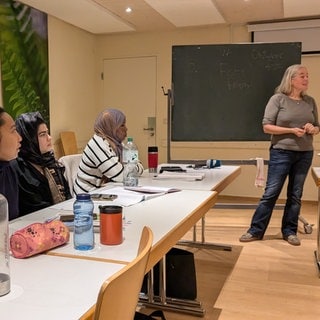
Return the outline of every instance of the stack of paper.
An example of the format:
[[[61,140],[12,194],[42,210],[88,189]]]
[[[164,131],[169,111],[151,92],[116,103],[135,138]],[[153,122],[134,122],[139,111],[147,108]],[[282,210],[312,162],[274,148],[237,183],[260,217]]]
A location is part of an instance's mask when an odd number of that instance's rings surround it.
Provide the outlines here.
[[[189,181],[194,181],[201,180],[205,177],[205,173],[197,172],[163,172],[163,173],[156,175],[158,176],[153,177],[153,179],[177,179],[181,180],[181,179]]]
[[[125,187],[126,190],[129,190],[141,193],[152,194],[162,194],[176,192],[181,191],[180,189],[174,188],[163,187],[147,186],[138,186],[136,187]]]
[[[96,203],[100,205],[112,205],[129,206],[133,205],[142,201],[145,200],[145,195],[140,193],[134,192],[124,189],[124,187],[115,187],[113,188],[101,190],[95,190],[95,193],[100,192],[98,193],[105,194],[112,194],[117,195],[117,198],[111,201],[105,201],[101,200],[97,201],[94,201],[94,202],[96,206]]]

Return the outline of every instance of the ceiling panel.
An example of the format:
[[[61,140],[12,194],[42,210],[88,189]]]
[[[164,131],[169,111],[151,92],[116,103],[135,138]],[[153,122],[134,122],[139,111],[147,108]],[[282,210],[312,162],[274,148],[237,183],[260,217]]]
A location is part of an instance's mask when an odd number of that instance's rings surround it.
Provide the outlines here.
[[[306,17],[310,16],[320,15],[320,1],[318,0],[283,0],[284,4],[284,17],[290,17],[288,18],[305,16]]]
[[[260,21],[268,20],[279,19],[283,18],[283,4],[282,0],[246,0],[215,0],[214,1],[227,22],[231,24],[232,23],[242,23]]]
[[[116,16],[107,11],[107,9],[92,1],[88,0],[21,0],[20,2],[24,3],[39,10],[47,13],[64,21],[93,33],[116,32],[134,31],[134,28],[125,21],[120,19]]]
[[[153,8],[149,4],[143,0],[92,0],[95,2],[106,8],[115,15],[127,22],[138,31],[145,31],[168,30],[172,30],[176,28],[172,23]],[[126,11],[127,6],[131,8],[133,12],[127,13]]]
[[[225,23],[225,21],[211,0],[196,0],[196,2],[193,0],[181,0],[177,1],[167,0],[145,0],[148,4],[176,26],[179,27],[207,25],[219,23]]]

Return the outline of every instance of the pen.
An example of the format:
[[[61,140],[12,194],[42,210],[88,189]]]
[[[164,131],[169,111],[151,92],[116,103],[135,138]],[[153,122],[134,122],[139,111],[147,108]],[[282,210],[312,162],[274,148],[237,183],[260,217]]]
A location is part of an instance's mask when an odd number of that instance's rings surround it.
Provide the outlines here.
[[[60,214],[56,214],[56,215],[52,217],[45,220],[45,223],[52,222],[50,221],[57,220],[60,216]]]

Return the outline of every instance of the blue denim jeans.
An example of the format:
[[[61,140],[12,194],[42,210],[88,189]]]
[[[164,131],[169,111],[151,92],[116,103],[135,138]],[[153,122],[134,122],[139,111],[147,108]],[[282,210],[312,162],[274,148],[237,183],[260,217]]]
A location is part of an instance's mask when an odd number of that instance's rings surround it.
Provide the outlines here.
[[[288,177],[287,198],[283,214],[282,221],[281,231],[284,238],[297,233],[297,228],[301,205],[301,200],[304,184],[307,174],[312,162],[313,155],[313,151],[291,151],[271,148],[267,179],[265,191],[252,218],[251,225],[248,232],[259,238],[263,238],[264,235],[269,223],[274,207],[282,189],[287,177]]]

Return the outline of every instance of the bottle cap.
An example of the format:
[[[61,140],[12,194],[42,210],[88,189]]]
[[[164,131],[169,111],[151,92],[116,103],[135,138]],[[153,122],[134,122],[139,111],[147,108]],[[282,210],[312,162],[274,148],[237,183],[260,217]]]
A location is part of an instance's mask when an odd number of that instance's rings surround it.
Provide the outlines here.
[[[148,152],[158,152],[158,147],[156,146],[149,146],[148,148]]]
[[[133,138],[132,137],[128,137],[127,140],[128,142],[132,142],[133,140]]]
[[[111,205],[100,205],[99,207],[100,213],[108,213],[113,214],[122,213],[123,208],[121,206]]]
[[[82,194],[77,194],[76,197],[77,200],[89,200],[91,199],[91,195],[87,193],[80,193]]]

